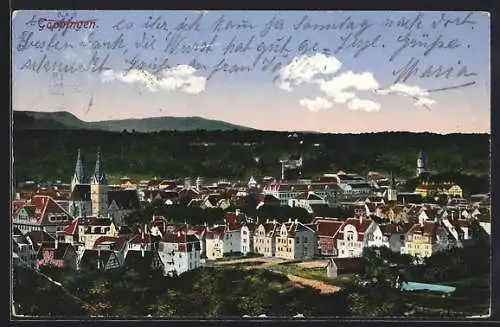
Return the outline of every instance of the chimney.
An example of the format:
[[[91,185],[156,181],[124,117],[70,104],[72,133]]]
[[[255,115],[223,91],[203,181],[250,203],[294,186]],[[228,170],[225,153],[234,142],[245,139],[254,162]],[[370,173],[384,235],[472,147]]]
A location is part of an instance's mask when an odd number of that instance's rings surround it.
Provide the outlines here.
[[[145,251],[143,247],[141,250],[141,254],[143,258],[145,255]]]
[[[147,224],[144,224],[144,232],[147,234],[148,233],[147,228]]]
[[[298,224],[298,219],[295,219],[295,224]]]
[[[177,233],[178,238],[179,237],[181,236],[181,232],[179,230]]]
[[[291,218],[289,218],[288,222],[291,223]]]
[[[55,249],[59,248],[58,247],[58,238],[56,234],[55,241]]]
[[[361,225],[363,221],[363,214],[361,214],[359,218],[359,221]]]
[[[98,246],[98,257],[102,256],[101,255],[101,248],[102,247]]]
[[[266,224],[269,223],[269,219],[266,219]]]
[[[240,209],[236,209],[235,212],[235,213],[238,217],[240,214]]]

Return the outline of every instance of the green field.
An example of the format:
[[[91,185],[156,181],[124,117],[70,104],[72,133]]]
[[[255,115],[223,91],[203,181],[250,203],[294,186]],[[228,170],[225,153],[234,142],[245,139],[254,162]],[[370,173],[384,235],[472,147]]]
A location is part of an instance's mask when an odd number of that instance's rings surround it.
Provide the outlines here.
[[[271,269],[287,274],[295,275],[296,276],[322,282],[326,284],[341,287],[346,285],[350,283],[350,275],[339,276],[336,278],[331,279],[327,278],[326,273],[326,268],[307,268],[301,267],[295,264],[281,264],[276,266]]]

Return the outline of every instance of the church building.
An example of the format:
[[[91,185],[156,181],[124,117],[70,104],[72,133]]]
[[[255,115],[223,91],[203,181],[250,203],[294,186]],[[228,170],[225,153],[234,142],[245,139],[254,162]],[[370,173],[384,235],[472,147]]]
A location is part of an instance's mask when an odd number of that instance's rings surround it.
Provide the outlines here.
[[[100,151],[97,152],[96,162],[93,174],[87,179],[84,173],[84,165],[82,155],[79,148],[74,173],[71,184],[71,190],[69,212],[73,217],[85,217],[89,216],[98,217],[109,217],[113,219],[114,224],[118,227],[125,225],[124,218],[129,214],[140,209],[140,204],[139,197],[136,190],[110,189],[104,168],[103,161]]]

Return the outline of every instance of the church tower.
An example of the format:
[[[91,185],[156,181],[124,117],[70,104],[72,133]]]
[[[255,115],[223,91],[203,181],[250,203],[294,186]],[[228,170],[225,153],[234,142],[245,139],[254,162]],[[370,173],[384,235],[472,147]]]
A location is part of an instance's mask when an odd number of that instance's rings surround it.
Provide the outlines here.
[[[72,193],[75,188],[75,186],[81,184],[85,184],[85,179],[84,175],[83,162],[80,149],[78,149],[77,159],[76,163],[75,170],[71,183],[71,189]]]
[[[427,171],[426,168],[426,159],[423,151],[421,150],[419,153],[417,160],[416,175],[418,177],[419,177]]]
[[[92,215],[98,217],[106,217],[108,213],[108,185],[106,176],[103,168],[103,164],[100,152],[98,149],[96,163],[94,173],[91,180],[91,186],[90,184],[91,191],[92,211]]]
[[[390,180],[389,187],[387,191],[387,197],[388,201],[397,201],[397,192],[395,180],[394,180],[392,172],[391,172],[390,176]]]

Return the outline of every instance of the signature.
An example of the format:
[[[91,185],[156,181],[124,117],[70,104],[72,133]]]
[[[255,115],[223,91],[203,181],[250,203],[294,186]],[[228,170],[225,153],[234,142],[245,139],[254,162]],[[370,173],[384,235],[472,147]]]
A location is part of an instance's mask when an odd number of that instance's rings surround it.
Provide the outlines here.
[[[477,73],[469,71],[467,65],[462,65],[462,61],[458,61],[457,65],[450,64],[446,65],[438,64],[440,65],[428,65],[425,67],[420,67],[420,60],[413,57],[411,57],[409,61],[401,68],[392,72],[392,76],[396,76],[394,83],[404,83],[412,77],[423,79],[426,78],[438,78],[455,79],[465,77],[477,76]]]

